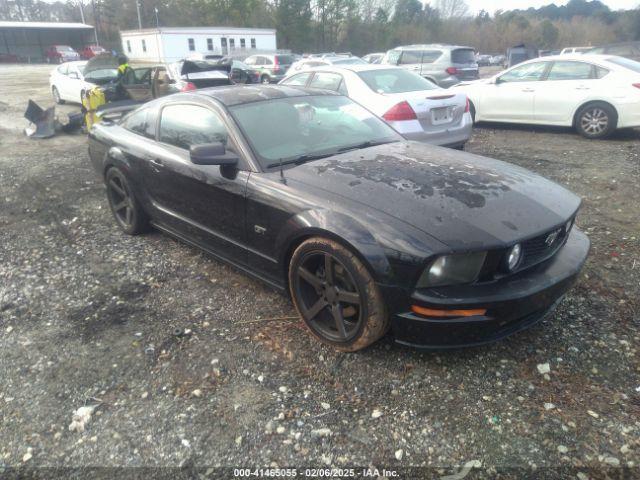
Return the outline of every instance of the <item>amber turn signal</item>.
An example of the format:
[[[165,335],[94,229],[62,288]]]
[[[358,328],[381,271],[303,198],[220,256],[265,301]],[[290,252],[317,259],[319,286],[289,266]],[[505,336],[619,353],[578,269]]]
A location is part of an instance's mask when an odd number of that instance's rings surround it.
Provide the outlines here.
[[[411,310],[415,313],[422,316],[431,317],[468,317],[472,316],[483,315],[486,313],[486,309],[469,309],[447,310],[435,309],[427,308],[415,305],[412,305]]]

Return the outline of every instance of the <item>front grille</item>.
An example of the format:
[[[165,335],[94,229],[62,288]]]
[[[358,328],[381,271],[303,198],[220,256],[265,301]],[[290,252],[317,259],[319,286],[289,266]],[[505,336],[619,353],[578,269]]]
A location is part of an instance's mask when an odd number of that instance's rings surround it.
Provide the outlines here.
[[[559,227],[548,231],[543,234],[528,240],[522,242],[523,256],[519,269],[525,268],[543,261],[549,258],[555,254],[565,242],[568,231],[563,227]]]

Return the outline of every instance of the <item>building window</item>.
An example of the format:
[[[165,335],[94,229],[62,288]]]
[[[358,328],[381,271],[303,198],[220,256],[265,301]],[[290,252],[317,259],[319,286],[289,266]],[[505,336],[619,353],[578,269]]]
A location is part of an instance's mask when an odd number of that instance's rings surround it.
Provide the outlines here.
[[[251,49],[256,49],[256,40],[255,38],[251,38]]]
[[[127,52],[130,53],[131,53],[131,47],[130,40],[127,40],[126,42],[127,48]]]
[[[213,51],[213,39],[211,38],[207,38],[207,47],[208,51]]]
[[[240,41],[240,46],[243,51],[246,47],[246,43],[244,38],[241,38]]]
[[[146,42],[143,38],[142,43],[142,51],[145,52],[147,51]]]
[[[188,45],[189,51],[195,51],[195,42],[193,38],[189,38],[188,41]]]
[[[235,40],[233,39],[229,39],[229,46],[231,51],[235,50]]]
[[[226,54],[227,52],[227,39],[225,38],[221,38],[221,49],[223,54]]]

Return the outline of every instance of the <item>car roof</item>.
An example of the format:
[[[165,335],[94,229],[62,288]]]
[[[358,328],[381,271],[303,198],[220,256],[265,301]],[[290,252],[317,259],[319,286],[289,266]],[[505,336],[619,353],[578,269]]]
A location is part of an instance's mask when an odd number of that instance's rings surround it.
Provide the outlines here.
[[[393,50],[418,49],[436,48],[445,49],[470,49],[476,51],[473,47],[458,45],[454,45],[444,44],[433,43],[435,44],[419,44],[399,46],[394,48]]]
[[[549,61],[564,61],[568,60],[583,61],[593,61],[591,62],[606,61],[613,56],[612,55],[600,54],[593,54],[585,53],[583,54],[567,54],[553,55],[542,57],[538,57],[531,59],[521,63],[530,63],[534,62],[538,60]]]
[[[394,65],[380,64],[372,64],[365,63],[361,64],[345,64],[321,66],[314,67],[306,71],[334,71],[338,72],[347,70],[355,73],[363,71],[380,70],[405,70],[402,68]]]
[[[215,87],[196,90],[191,94],[213,98],[228,107],[237,105],[291,97],[299,97],[325,95],[339,95],[335,92],[313,89],[308,89],[303,87],[283,85],[232,85]]]

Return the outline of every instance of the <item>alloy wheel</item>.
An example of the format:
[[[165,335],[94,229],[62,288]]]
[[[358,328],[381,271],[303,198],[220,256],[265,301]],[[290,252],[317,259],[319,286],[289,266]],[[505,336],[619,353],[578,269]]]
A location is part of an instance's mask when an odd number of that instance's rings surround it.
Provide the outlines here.
[[[132,227],[135,221],[135,212],[132,197],[127,183],[122,174],[118,173],[110,178],[107,185],[108,198],[117,221],[126,229]]]
[[[262,85],[263,84],[270,84],[270,78],[266,75],[261,78]]]
[[[61,99],[58,89],[54,86],[52,90],[52,93],[54,100],[55,103],[60,103]]]
[[[584,112],[580,119],[580,124],[583,131],[589,135],[598,135],[606,131],[609,125],[609,115],[602,109],[598,107],[594,107]]]
[[[363,298],[352,275],[344,265],[335,257],[327,252],[313,251],[306,254],[300,263],[296,271],[295,292],[298,306],[308,325],[319,335],[326,339],[337,342],[347,342],[357,335],[364,319]]]

